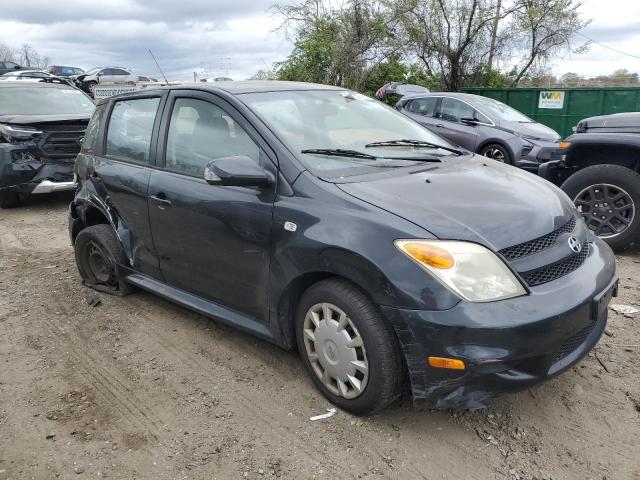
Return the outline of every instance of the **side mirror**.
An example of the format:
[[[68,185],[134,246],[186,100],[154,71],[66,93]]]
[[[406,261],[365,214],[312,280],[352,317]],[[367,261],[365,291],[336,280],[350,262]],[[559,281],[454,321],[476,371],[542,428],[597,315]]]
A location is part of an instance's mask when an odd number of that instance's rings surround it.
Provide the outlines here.
[[[14,68],[16,70],[20,70],[21,68],[21,66],[17,65],[15,65]]]
[[[474,118],[468,117],[464,117],[460,119],[460,122],[468,125],[472,125],[473,126],[478,124],[478,121]]]
[[[241,186],[268,186],[274,181],[254,160],[246,156],[240,155],[220,158],[211,161],[206,165],[204,173],[204,178],[210,185]]]

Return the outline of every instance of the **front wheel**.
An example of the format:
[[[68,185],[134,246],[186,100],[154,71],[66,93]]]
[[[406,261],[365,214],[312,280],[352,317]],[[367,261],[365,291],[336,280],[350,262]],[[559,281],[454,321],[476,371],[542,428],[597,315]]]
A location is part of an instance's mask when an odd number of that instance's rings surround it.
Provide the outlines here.
[[[562,184],[561,188],[573,201],[576,207],[593,233],[608,243],[615,252],[623,251],[640,237],[640,213],[637,209],[640,205],[640,175],[631,169],[617,165],[603,164],[588,167],[581,170],[572,175]]]
[[[20,198],[18,193],[13,191],[5,190],[0,190],[0,208],[6,209],[10,208],[14,208],[20,205]]]
[[[502,162],[508,164],[513,164],[513,160],[511,154],[507,148],[500,144],[490,144],[483,147],[479,152],[479,154],[491,159]]]
[[[403,365],[398,341],[392,329],[385,321],[376,307],[363,292],[348,282],[338,279],[330,279],[318,283],[308,289],[301,298],[296,315],[296,332],[298,347],[306,368],[318,389],[335,405],[354,414],[367,414],[386,406],[400,396],[404,378]]]

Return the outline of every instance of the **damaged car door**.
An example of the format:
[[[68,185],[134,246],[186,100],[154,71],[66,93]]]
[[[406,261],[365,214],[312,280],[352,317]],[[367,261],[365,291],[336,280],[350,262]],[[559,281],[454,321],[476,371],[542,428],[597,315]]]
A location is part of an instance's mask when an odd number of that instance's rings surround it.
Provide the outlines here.
[[[158,95],[115,101],[100,105],[98,108],[106,108],[106,135],[104,139],[104,146],[96,145],[95,151],[85,142],[80,156],[87,156],[78,162],[79,168],[86,168],[86,171],[79,171],[78,175],[90,180],[83,183],[81,192],[76,196],[81,200],[81,211],[84,216],[91,214],[85,212],[95,206],[100,212],[107,212],[115,226],[133,268],[159,279],[158,261],[152,245],[147,204],[147,192],[150,175],[150,167],[154,162],[155,139],[154,126],[162,96]]]
[[[276,177],[276,168],[267,147],[252,128],[230,105],[209,93],[177,91],[170,94],[163,116],[159,138],[167,140],[159,142],[158,157],[159,168],[152,171],[149,188],[149,215],[154,244],[159,256],[162,275],[169,285],[252,316],[266,323],[268,316],[268,288],[272,219],[275,184],[248,186],[210,185],[205,178],[205,169],[209,162],[222,158],[226,162],[246,162],[251,158],[271,179]]]

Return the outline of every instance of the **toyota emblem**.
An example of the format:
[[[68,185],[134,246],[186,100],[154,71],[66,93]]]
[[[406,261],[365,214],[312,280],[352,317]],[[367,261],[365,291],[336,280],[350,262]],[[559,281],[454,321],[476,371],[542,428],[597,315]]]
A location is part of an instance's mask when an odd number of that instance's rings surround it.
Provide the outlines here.
[[[580,242],[576,237],[572,236],[568,238],[568,242],[569,246],[573,252],[578,253],[582,250],[582,246]]]

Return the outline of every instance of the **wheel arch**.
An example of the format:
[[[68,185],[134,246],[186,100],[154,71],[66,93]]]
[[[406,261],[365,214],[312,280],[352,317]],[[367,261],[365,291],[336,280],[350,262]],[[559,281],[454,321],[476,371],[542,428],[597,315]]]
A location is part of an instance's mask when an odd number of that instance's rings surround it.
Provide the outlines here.
[[[271,313],[272,321],[278,331],[276,336],[281,338],[281,343],[285,348],[294,349],[296,344],[295,333],[295,315],[298,304],[301,297],[307,289],[319,282],[331,278],[338,278],[346,281],[354,285],[368,297],[377,308],[381,304],[394,304],[397,297],[394,291],[395,289],[381,271],[373,264],[364,258],[352,252],[336,248],[325,250],[320,256],[320,268],[303,272],[283,284],[284,286],[272,299],[273,308]]]
[[[572,168],[581,169],[592,166],[607,164],[617,165],[628,168],[636,172],[640,173],[640,144],[609,143],[605,142],[599,143],[593,143],[589,143],[573,145],[566,155],[565,161],[567,166]]]

